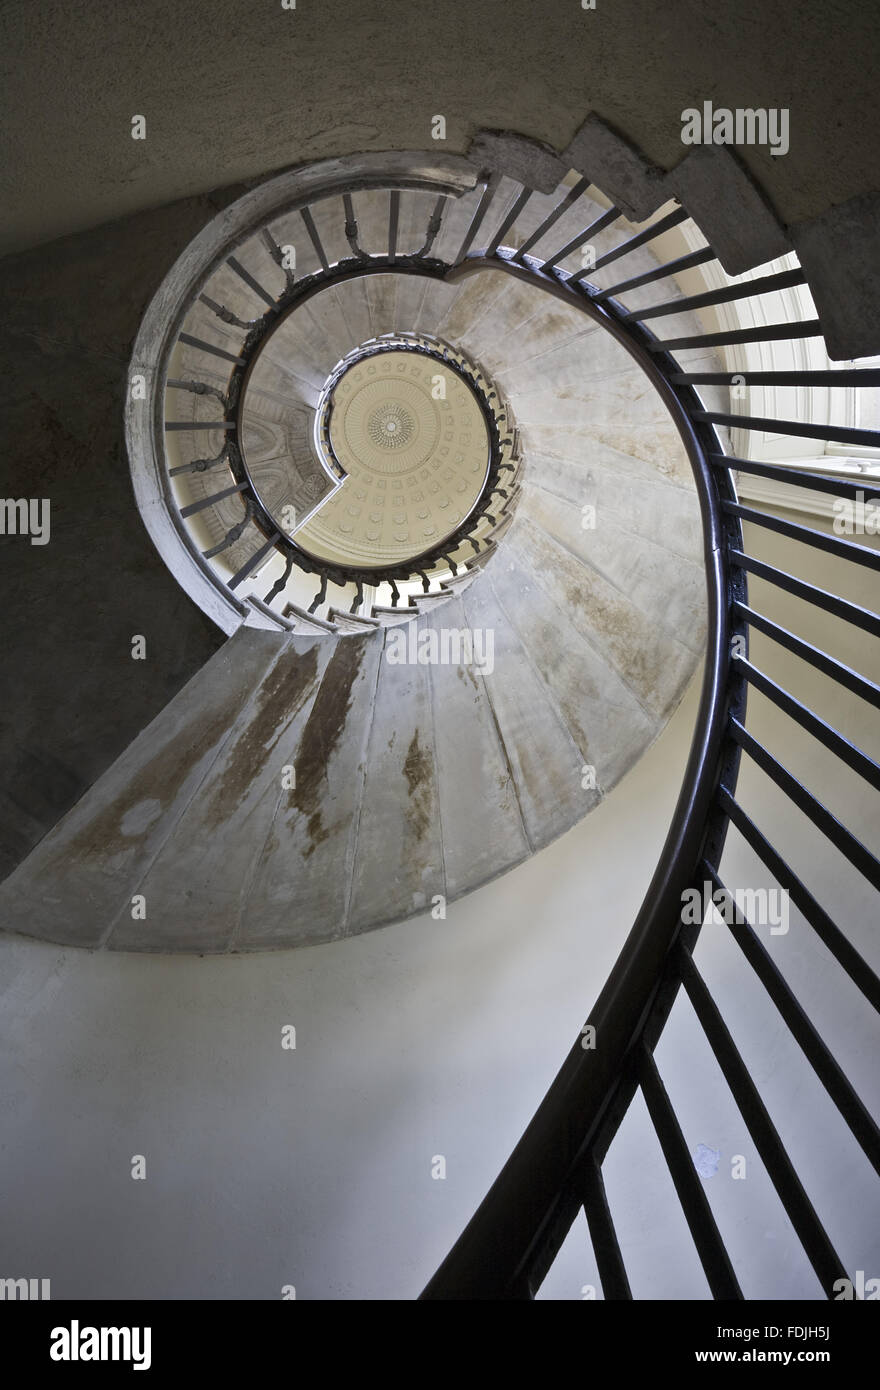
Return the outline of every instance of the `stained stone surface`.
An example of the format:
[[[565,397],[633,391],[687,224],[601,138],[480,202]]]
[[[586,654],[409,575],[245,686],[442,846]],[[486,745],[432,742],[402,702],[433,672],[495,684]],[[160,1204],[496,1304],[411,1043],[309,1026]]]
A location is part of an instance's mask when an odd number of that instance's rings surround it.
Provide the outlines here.
[[[402,626],[323,625],[301,635],[241,628],[208,660],[199,660],[190,680],[116,757],[0,888],[0,910],[7,928],[70,944],[138,951],[249,951],[332,940],[400,920],[467,893],[541,849],[606,797],[665,726],[701,657],[705,630],[702,542],[696,494],[684,448],[662,402],[637,364],[602,327],[522,281],[494,269],[450,283],[391,273],[354,278],[310,303],[295,365],[279,352],[277,388],[262,380],[247,445],[283,501],[284,452],[294,420],[307,435],[328,371],[367,336],[409,329],[447,340],[495,378],[513,413],[524,459],[519,503],[490,563],[474,575],[462,575]],[[393,484],[432,439],[430,413],[400,389],[395,370],[388,388],[337,416],[338,442],[353,468],[372,458],[375,483]],[[441,236],[454,250],[473,217],[475,194],[451,203]],[[538,226],[552,200],[536,194],[510,241],[516,246]],[[383,209],[364,199],[358,209],[364,234]],[[192,420],[211,419],[209,398],[191,395]],[[206,509],[205,524],[212,535],[229,520]],[[200,330],[234,344],[221,320]],[[564,217],[553,234],[557,245],[574,233]],[[651,263],[645,250],[631,255],[634,273]],[[334,225],[329,209],[320,222],[329,244]],[[682,314],[671,331],[688,331],[692,321]]]

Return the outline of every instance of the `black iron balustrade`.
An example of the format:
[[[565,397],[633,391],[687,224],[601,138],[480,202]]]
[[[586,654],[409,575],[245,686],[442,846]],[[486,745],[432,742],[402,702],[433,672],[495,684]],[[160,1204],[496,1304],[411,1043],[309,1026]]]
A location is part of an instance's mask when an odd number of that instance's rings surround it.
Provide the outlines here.
[[[637,1090],[643,1096],[713,1298],[740,1299],[743,1294],[652,1055],[679,989],[683,987],[785,1210],[827,1297],[847,1271],[824,1228],[692,955],[700,927],[683,922],[684,894],[706,882],[729,897],[718,871],[728,824],[735,826],[865,997],[880,1011],[880,981],[850,939],[735,799],[740,757],[751,758],[836,847],[875,890],[880,892],[880,861],[745,728],[746,688],[758,688],[874,789],[880,791],[880,770],[873,760],[755,667],[746,655],[749,631],[759,630],[870,704],[880,708],[880,687],[750,607],[746,576],[755,574],[875,636],[880,635],[879,615],[745,553],[740,523],[749,521],[874,571],[880,567],[880,552],[741,504],[736,497],[734,470],[802,488],[872,501],[880,499],[877,480],[847,480],[724,456],[713,426],[721,424],[880,448],[878,432],[704,410],[696,387],[731,384],[729,374],[683,370],[673,355],[677,350],[807,338],[822,331],[817,320],[659,340],[644,322],[806,283],[800,268],[633,311],[619,296],[714,259],[708,247],[606,288],[589,284],[586,276],[675,225],[684,215],[674,212],[598,259],[590,272],[567,276],[558,263],[597,231],[597,222],[540,263],[503,247],[500,234],[489,245],[487,261],[545,284],[570,297],[580,281],[581,306],[627,345],[666,400],[691,459],[703,515],[709,614],[708,648],[701,704],[689,761],[670,833],[639,916],[587,1021],[602,1039],[602,1049],[584,1050],[579,1036],[526,1131],[472,1220],[421,1296],[426,1299],[533,1298],[580,1209],[585,1212],[605,1298],[633,1297],[602,1178],[602,1162]],[[731,931],[757,978],[875,1170],[880,1171],[880,1133],[858,1094],[738,907]],[[880,373],[870,368],[835,371],[743,372],[746,384],[870,389],[880,384]],[[574,201],[570,192],[557,206],[560,213]],[[528,200],[524,189],[515,204],[518,214]]]
[[[664,850],[634,926],[587,1020],[602,1038],[601,1049],[584,1050],[579,1036],[521,1140],[466,1229],[425,1290],[422,1298],[533,1298],[580,1209],[586,1214],[605,1298],[631,1298],[629,1279],[603,1183],[602,1167],[609,1145],[637,1091],[643,1096],[713,1297],[741,1299],[741,1287],[695,1171],[653,1053],[676,997],[683,988],[805,1253],[827,1295],[846,1273],[692,955],[700,927],[682,919],[685,894],[707,882],[729,898],[720,870],[727,829],[733,824],[866,999],[880,1009],[880,983],[867,961],[737,798],[738,771],[743,757],[760,768],[876,891],[880,891],[880,861],[746,726],[746,691],[757,689],[860,779],[880,791],[880,769],[870,757],[757,667],[748,654],[748,634],[758,631],[875,708],[880,708],[880,687],[756,609],[749,596],[748,576],[755,576],[873,637],[880,637],[880,614],[748,552],[742,522],[815,547],[871,573],[880,568],[878,550],[843,540],[738,500],[736,471],[792,488],[880,502],[878,480],[852,480],[724,455],[716,425],[880,448],[880,433],[705,409],[698,388],[730,385],[728,373],[690,369],[675,353],[724,345],[795,342],[822,334],[816,318],[661,339],[647,326],[671,315],[733,303],[807,283],[800,267],[638,309],[623,302],[630,293],[715,260],[711,247],[703,247],[602,288],[591,277],[686,220],[681,208],[618,242],[583,270],[567,274],[561,262],[622,218],[614,206],[596,217],[592,201],[582,229],[549,254],[529,254],[586,197],[590,182],[581,176],[518,248],[504,243],[535,195],[520,184],[499,211],[500,174],[489,169],[476,177],[477,203],[453,262],[432,257],[452,198],[464,190],[439,188],[419,251],[401,252],[398,232],[406,179],[389,188],[389,242],[374,254],[362,246],[352,194],[340,195],[352,259],[330,263],[308,205],[298,210],[322,269],[302,281],[288,280],[277,301],[242,276],[268,305],[236,355],[181,333],[181,339],[231,364],[224,416],[232,420],[252,352],[280,313],[346,278],[381,272],[427,275],[450,282],[486,270],[502,270],[562,299],[605,328],[630,352],[666,403],[690,458],[702,515],[708,603],[708,639],[701,700],[687,769]],[[738,907],[734,935],[750,967],[874,1168],[880,1171],[880,1134],[853,1086]],[[880,385],[876,369],[742,371],[744,384],[866,390]],[[280,539],[248,498],[254,520],[274,546]],[[244,465],[234,458],[236,485],[247,482]]]

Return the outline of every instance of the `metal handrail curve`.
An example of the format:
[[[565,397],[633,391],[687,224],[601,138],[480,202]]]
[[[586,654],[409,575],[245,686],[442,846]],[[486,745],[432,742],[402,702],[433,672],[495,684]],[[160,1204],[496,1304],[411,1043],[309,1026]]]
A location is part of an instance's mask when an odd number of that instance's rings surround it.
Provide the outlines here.
[[[640,1086],[714,1297],[743,1297],[651,1055],[679,990],[684,988],[809,1261],[827,1293],[845,1270],[803,1188],[691,955],[701,924],[683,923],[684,893],[709,881],[726,894],[718,873],[728,827],[733,823],[867,1000],[880,1005],[880,979],[739,804],[736,793],[741,755],[757,763],[879,892],[880,861],[745,729],[746,693],[752,684],[880,792],[880,766],[762,673],[748,659],[748,633],[755,626],[878,708],[880,688],[752,609],[746,587],[751,573],[867,632],[880,633],[880,616],[746,553],[741,523],[756,523],[864,566],[880,567],[880,554],[739,504],[732,469],[773,477],[780,470],[725,455],[715,425],[752,430],[774,425],[795,435],[880,446],[880,433],[705,410],[696,386],[730,383],[726,374],[684,369],[672,353],[681,349],[814,336],[822,326],[813,320],[662,340],[653,335],[644,320],[745,297],[741,284],[639,310],[622,304],[619,296],[715,258],[709,246],[599,290],[585,272],[565,273],[560,262],[621,216],[615,207],[601,213],[549,260],[527,254],[587,189],[582,177],[516,252],[501,241],[532,195],[525,184],[483,249],[471,250],[497,190],[501,174],[464,168],[466,161],[400,155],[366,158],[360,182],[347,177],[340,161],[302,174],[292,202],[303,216],[323,268],[307,281],[288,285],[278,304],[292,305],[343,279],[379,272],[428,275],[451,284],[491,269],[521,279],[571,306],[604,328],[629,353],[666,405],[691,465],[701,512],[709,630],[701,696],[686,770],[666,842],[635,922],[586,1021],[600,1045],[584,1047],[582,1030],[518,1144],[471,1221],[422,1294],[424,1299],[533,1298],[579,1208],[586,1212],[605,1297],[632,1297],[604,1193],[601,1168],[607,1147]],[[880,1172],[880,1131],[747,922],[737,921],[739,945],[864,1152]],[[281,211],[271,183],[236,205],[200,284],[228,251]],[[390,192],[389,246],[376,257],[363,250],[350,195],[359,187]],[[357,256],[329,265],[307,206],[329,195],[346,197],[346,235]],[[400,190],[433,190],[440,194],[419,252],[397,251]],[[457,254],[447,263],[432,255],[446,201],[479,187],[483,190]],[[745,372],[743,380],[783,385],[869,386],[880,373],[862,368],[837,372]],[[593,268],[613,263],[685,219],[682,208],[600,255]],[[782,482],[852,495],[857,485],[787,468]],[[153,361],[161,382],[177,323],[166,313]],[[758,295],[805,280],[802,270],[755,281],[748,292]],[[880,499],[880,487],[860,486],[857,494]]]
[[[691,388],[674,388],[669,379],[679,367],[668,354],[649,353],[646,343],[657,339],[647,330],[637,330],[617,316],[625,311],[612,300],[595,303],[587,291],[573,292],[563,271],[548,276],[534,257],[515,263],[503,254],[487,260],[475,255],[452,272],[451,279],[490,264],[572,303],[608,330],[634,358],[663,399],[681,437],[693,471],[701,511],[707,592],[707,646],[700,702],[680,793],[658,864],[634,924],[588,1018],[602,1047],[586,1050],[579,1035],[515,1149],[459,1239],[424,1290],[423,1299],[530,1298],[550,1259],[541,1259],[542,1241],[552,1259],[557,1227],[566,1229],[582,1197],[568,1192],[596,1136],[631,1053],[640,1040],[650,1015],[655,1026],[662,1021],[657,1009],[664,962],[675,946],[680,928],[682,894],[691,885],[709,839],[719,856],[726,826],[709,815],[722,773],[735,786],[738,757],[724,754],[730,688],[731,593],[735,585],[726,555],[731,531],[721,507],[722,497],[734,494],[730,476],[713,470],[707,459],[720,448],[716,437],[693,421],[690,412],[700,406]],[[673,989],[662,1002],[662,1020],[667,1016],[676,995]]]

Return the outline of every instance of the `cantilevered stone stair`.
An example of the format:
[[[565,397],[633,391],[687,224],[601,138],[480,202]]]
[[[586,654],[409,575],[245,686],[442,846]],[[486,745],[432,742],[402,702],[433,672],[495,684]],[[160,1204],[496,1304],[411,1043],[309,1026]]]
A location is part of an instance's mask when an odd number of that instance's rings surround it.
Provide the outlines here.
[[[323,380],[343,355],[368,338],[399,331],[429,332],[465,352],[496,381],[513,411],[524,461],[516,503],[499,521],[497,546],[483,569],[459,574],[409,609],[353,617],[333,594],[294,632],[240,628],[0,888],[5,926],[57,942],[124,950],[223,952],[294,946],[362,932],[428,910],[438,895],[452,901],[520,862],[572,826],[612,789],[662,730],[700,659],[704,637],[704,586],[696,496],[681,440],[650,382],[612,335],[570,306],[500,269],[486,269],[448,282],[393,270],[348,279],[295,309],[272,351],[278,398],[257,399],[254,427],[293,431],[301,449]],[[443,631],[491,633],[491,663],[399,664],[400,633],[409,651]],[[433,254],[454,260],[479,194],[452,200]],[[355,200],[360,241],[366,248],[387,224],[387,199],[360,193]],[[216,298],[246,323],[260,311],[245,285],[224,269]],[[336,210],[316,204],[313,215],[331,260],[351,254]],[[400,249],[418,249],[432,200],[415,194],[400,225]],[[514,248],[526,242],[554,200],[535,196],[505,241]],[[252,273],[277,290],[280,270],[256,238],[240,254]],[[242,335],[204,304],[194,310],[201,335],[233,345]],[[583,225],[583,208],[568,229],[565,214],[530,254],[550,253]],[[653,264],[647,249],[631,253],[631,274]],[[682,315],[667,331],[696,333],[694,320]],[[297,273],[309,274],[309,248],[303,246]],[[219,534],[231,524],[228,510],[212,523]],[[285,240],[284,218],[272,237]]]

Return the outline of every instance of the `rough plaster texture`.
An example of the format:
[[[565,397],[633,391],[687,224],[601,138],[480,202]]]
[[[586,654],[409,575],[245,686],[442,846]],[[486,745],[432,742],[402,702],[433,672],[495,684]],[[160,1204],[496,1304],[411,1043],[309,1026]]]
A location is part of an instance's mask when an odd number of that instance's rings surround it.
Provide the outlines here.
[[[447,116],[447,149],[464,153],[478,127],[515,130],[562,150],[591,109],[597,111],[657,165],[670,170],[682,159],[680,112],[709,98],[718,107],[788,106],[791,110],[791,150],[784,159],[749,147],[741,155],[786,223],[806,219],[871,188],[875,177],[864,161],[880,140],[880,113],[875,99],[878,35],[874,0],[750,0],[722,7],[713,0],[633,0],[589,10],[557,0],[456,0],[428,9],[396,0],[378,7],[373,0],[348,0],[343,8],[305,3],[288,12],[277,3],[243,7],[239,0],[204,0],[183,6],[168,0],[147,0],[134,11],[111,0],[16,0],[3,8],[0,44],[5,57],[3,127],[8,148],[2,192],[8,249],[50,240],[64,233],[305,160],[360,149],[406,148],[429,140],[432,116]],[[146,115],[147,140],[131,140],[131,116]]]
[[[514,133],[480,130],[468,148],[467,157],[479,170],[500,170],[508,177],[514,179],[528,188],[547,194],[554,192],[568,171],[569,165],[554,151],[536,141],[530,140]]]

